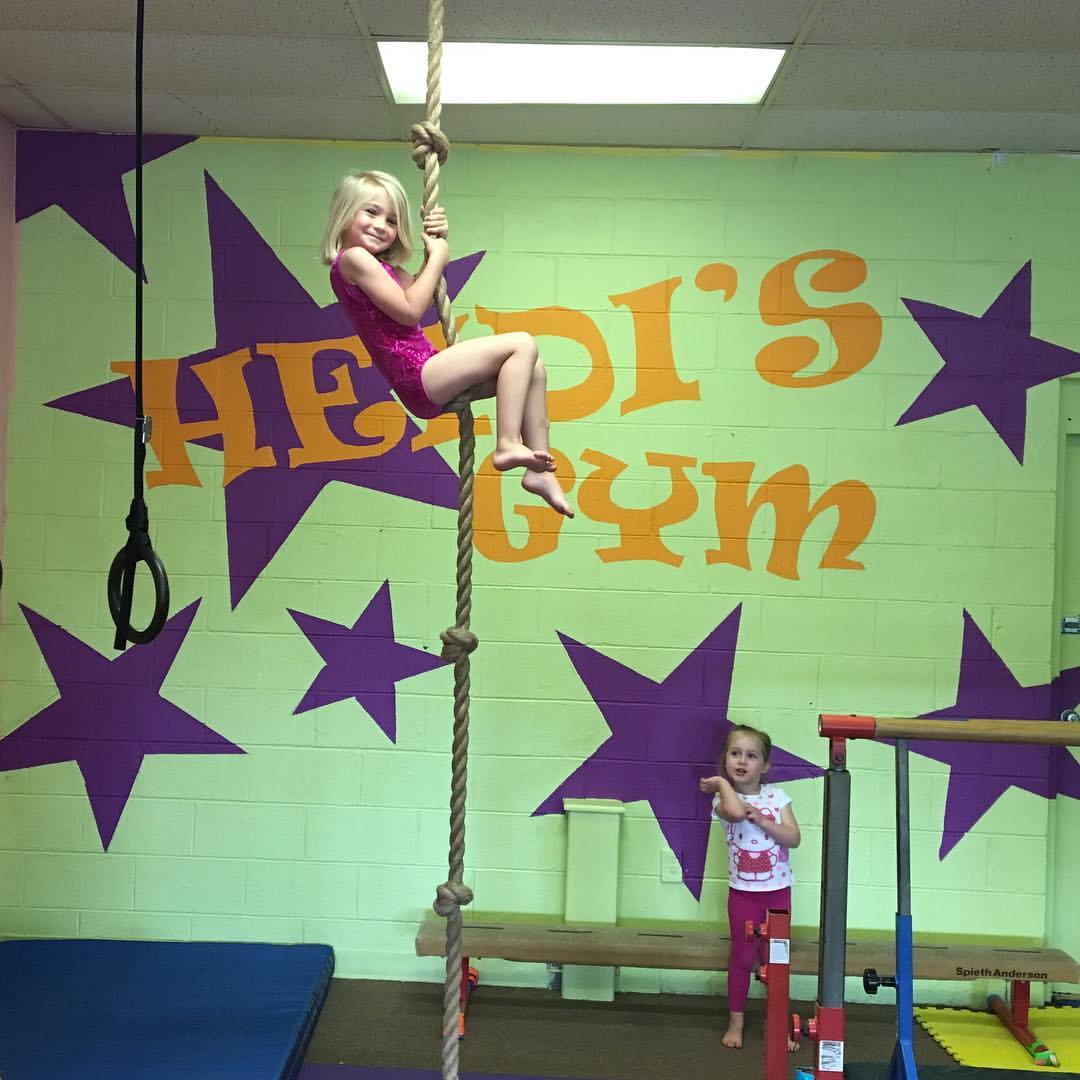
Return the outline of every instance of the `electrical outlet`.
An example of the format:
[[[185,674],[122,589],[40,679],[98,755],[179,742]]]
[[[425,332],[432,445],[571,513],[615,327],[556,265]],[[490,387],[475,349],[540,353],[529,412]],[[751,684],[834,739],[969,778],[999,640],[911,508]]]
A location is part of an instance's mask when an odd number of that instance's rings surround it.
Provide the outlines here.
[[[664,848],[660,854],[660,880],[664,883],[682,883],[682,868],[674,853],[670,849]]]

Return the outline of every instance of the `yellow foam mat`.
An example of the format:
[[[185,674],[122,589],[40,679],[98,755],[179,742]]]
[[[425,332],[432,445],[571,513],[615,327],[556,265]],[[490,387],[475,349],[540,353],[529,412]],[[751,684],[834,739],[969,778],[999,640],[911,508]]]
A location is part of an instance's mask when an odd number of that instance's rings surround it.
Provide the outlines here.
[[[1038,1064],[993,1013],[934,1007],[919,1007],[914,1010],[916,1018],[926,1031],[959,1063],[965,1066],[1037,1071],[1052,1075],[1058,1071]],[[1057,1055],[1060,1071],[1080,1073],[1080,1009],[1066,1007],[1030,1009],[1028,1027],[1037,1038]]]

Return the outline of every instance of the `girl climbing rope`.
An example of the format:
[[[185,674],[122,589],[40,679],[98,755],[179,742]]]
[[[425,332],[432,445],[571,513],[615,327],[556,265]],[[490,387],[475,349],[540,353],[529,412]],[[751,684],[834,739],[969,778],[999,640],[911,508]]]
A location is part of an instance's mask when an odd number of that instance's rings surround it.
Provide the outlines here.
[[[546,371],[533,338],[525,333],[507,333],[453,344],[438,353],[417,324],[430,304],[449,257],[447,217],[441,206],[432,207],[423,217],[424,264],[415,278],[398,264],[411,256],[412,246],[408,200],[400,183],[387,173],[371,171],[347,175],[333,196],[322,251],[334,292],[377,367],[412,414],[426,420],[445,412],[449,403],[468,390],[472,397],[496,396],[496,448],[492,460],[497,471],[525,468],[521,486],[570,518],[574,514],[554,473],[556,463],[550,452],[546,398]]]

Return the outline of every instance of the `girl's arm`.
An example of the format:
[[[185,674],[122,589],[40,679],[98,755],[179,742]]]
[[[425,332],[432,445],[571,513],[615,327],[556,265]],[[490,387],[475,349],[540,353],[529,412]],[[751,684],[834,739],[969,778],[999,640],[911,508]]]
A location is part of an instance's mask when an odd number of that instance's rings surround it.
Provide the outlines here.
[[[781,819],[779,823],[763,815],[753,807],[747,806],[746,819],[758,826],[784,848],[791,849],[797,848],[801,841],[801,833],[790,804],[786,804],[781,811]]]
[[[699,783],[700,790],[714,793],[718,796],[714,801],[714,808],[719,816],[725,820],[732,822],[740,821],[748,817],[750,807],[741,800],[725,777],[717,775],[712,777],[702,779]]]
[[[439,279],[449,259],[448,224],[445,210],[435,205],[424,217],[421,237],[425,248],[425,262],[416,278],[403,270],[398,270],[399,282],[392,279],[385,273],[378,259],[362,248],[354,247],[342,252],[339,267],[344,278],[361,289],[383,313],[402,325],[414,326],[430,305]]]
[[[403,274],[403,284],[398,284],[388,275],[374,255],[358,247],[349,248],[341,256],[339,268],[345,280],[359,287],[382,312],[400,324],[408,326],[416,324],[430,305],[437,283],[449,258],[448,244],[445,239],[423,235],[428,258],[415,278]]]

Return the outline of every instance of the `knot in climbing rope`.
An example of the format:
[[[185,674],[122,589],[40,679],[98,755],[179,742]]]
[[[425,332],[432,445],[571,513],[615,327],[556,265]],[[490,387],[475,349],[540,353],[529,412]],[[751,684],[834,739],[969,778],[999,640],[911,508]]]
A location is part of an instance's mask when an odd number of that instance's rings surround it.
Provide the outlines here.
[[[411,134],[413,145],[412,158],[417,167],[422,169],[425,167],[427,154],[436,154],[440,165],[444,165],[448,157],[450,145],[449,140],[439,127],[429,121],[425,120],[414,124],[411,129]]]
[[[443,644],[441,655],[444,659],[455,662],[474,651],[479,644],[477,636],[466,628],[456,627],[451,627],[439,634]]]
[[[471,888],[461,882],[454,882],[448,881],[438,886],[433,908],[436,913],[442,917],[449,917],[454,911],[471,903],[473,899],[473,894]]]

